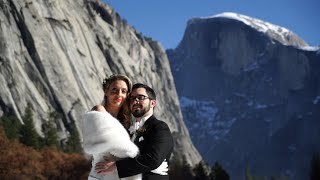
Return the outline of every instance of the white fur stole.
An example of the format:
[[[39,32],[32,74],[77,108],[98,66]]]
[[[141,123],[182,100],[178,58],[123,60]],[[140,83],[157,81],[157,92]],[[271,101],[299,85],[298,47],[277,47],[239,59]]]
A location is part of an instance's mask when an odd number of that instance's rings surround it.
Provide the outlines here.
[[[121,123],[109,113],[107,112],[90,111],[85,113],[82,125],[83,143],[84,151],[89,154],[93,155],[94,159],[93,164],[93,168],[96,163],[103,160],[103,156],[110,154],[119,158],[123,158],[128,157],[134,158],[139,152],[138,148],[130,139],[129,135]],[[139,175],[126,178],[122,179],[142,179],[140,173]],[[107,176],[102,179],[118,179],[116,178],[107,178]]]

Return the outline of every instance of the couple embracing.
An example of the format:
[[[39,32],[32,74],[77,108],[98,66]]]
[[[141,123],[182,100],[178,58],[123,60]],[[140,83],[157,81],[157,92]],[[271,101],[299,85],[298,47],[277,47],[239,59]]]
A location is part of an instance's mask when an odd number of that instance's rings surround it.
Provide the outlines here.
[[[122,75],[114,75],[105,79],[103,83],[104,97],[103,103],[93,107],[92,111],[85,113],[82,128],[84,149],[86,153],[93,155],[92,168],[90,173],[88,179],[94,179],[117,180],[121,179],[140,180],[168,180],[168,163],[173,147],[173,140],[172,135],[168,126],[165,122],[158,120],[153,114],[156,103],[156,95],[153,89],[146,85],[142,84],[132,84],[131,80],[126,76]]]

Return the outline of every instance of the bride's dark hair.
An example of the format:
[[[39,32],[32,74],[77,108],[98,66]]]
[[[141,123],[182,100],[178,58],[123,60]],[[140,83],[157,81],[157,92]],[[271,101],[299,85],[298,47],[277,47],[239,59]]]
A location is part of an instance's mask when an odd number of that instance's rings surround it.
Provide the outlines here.
[[[115,75],[111,75],[111,76],[104,79],[102,85],[104,93],[107,91],[111,84],[118,80],[122,80],[123,81],[127,84],[128,90],[127,94],[128,96],[132,89],[132,81],[127,76],[119,74],[113,74]],[[129,110],[128,102],[126,99],[123,104],[118,113],[117,118],[122,124],[127,130],[130,126],[131,122],[131,113]],[[107,98],[105,95],[104,98],[103,105],[105,105]]]

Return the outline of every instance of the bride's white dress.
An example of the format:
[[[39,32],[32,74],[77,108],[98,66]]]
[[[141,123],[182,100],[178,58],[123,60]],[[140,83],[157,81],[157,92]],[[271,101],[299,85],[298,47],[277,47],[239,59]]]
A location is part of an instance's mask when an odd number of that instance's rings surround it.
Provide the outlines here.
[[[83,142],[84,151],[89,154],[93,155],[92,167],[91,171],[89,175],[88,179],[118,180],[119,180],[118,174],[116,170],[111,174],[102,176],[97,174],[94,169],[96,163],[103,161],[103,156],[113,155],[119,158],[123,158],[128,157],[134,158],[139,152],[138,147],[131,141],[129,136],[127,132],[120,122],[110,114],[107,112],[90,111],[85,113],[82,124]],[[141,180],[142,178],[141,174],[125,178],[120,179],[133,180]]]

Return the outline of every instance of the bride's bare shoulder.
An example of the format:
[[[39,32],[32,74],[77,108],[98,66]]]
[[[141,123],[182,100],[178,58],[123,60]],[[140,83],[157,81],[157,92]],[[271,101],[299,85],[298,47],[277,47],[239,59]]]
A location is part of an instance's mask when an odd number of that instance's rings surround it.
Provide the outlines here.
[[[106,110],[104,106],[100,104],[96,105],[90,110],[93,111],[106,112]]]

